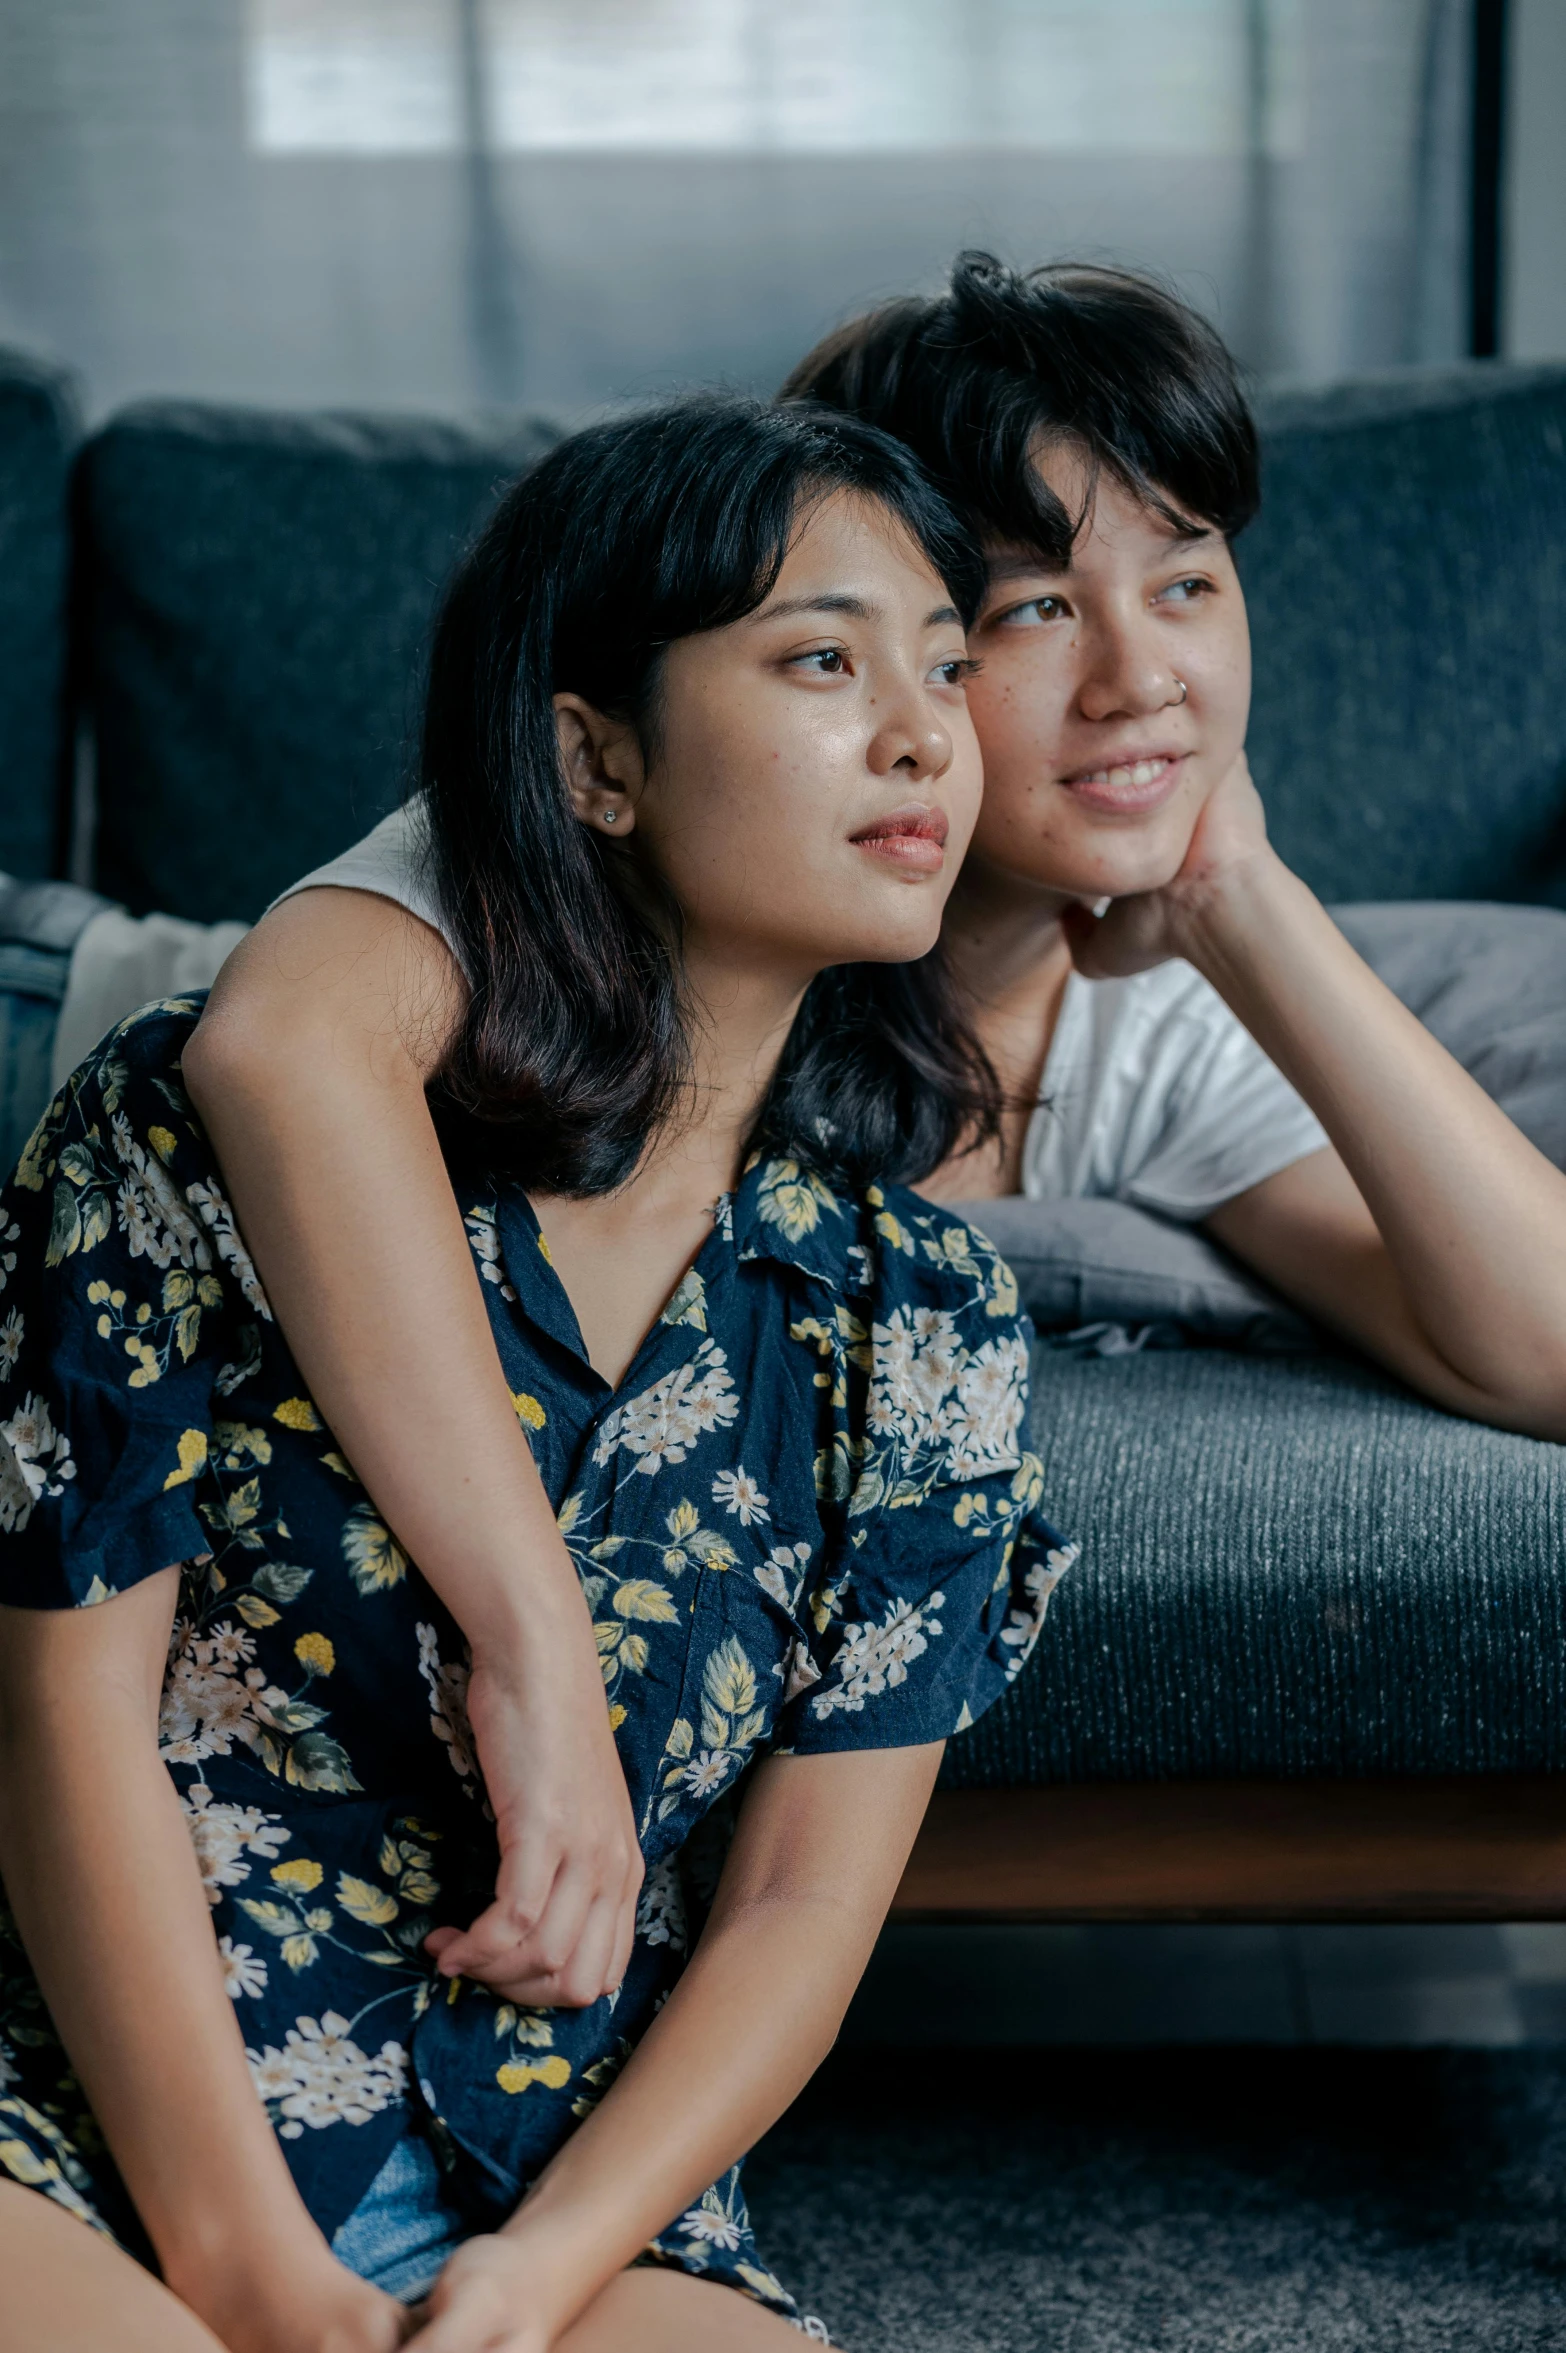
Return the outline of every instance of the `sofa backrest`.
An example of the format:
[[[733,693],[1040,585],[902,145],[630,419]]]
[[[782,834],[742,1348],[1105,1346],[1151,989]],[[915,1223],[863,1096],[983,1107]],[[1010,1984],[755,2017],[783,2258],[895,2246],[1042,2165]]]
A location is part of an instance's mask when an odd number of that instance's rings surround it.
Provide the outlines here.
[[[67,480],[77,421],[69,380],[59,371],[17,353],[0,350],[0,871],[31,879],[52,873],[62,834],[62,800],[67,766],[65,692],[68,574]]]
[[[332,417],[287,417],[167,403],[125,411],[87,445],[78,502],[87,577],[88,664],[97,744],[97,882],[139,912],[159,908],[196,919],[254,918],[288,882],[350,844],[400,797],[415,735],[423,653],[435,600],[456,556],[505,484],[556,439],[556,428],[525,419],[488,434],[432,423]]]
[[[1473,364],[1264,399],[1263,512],[1235,549],[1252,614],[1256,675],[1249,751],[1279,849],[1328,901],[1408,898],[1537,899],[1566,906],[1566,368]]]
[[[429,619],[444,574],[503,483],[547,446],[557,429],[535,418],[484,433],[422,422],[276,416],[160,403],[119,416],[84,451],[79,509],[99,775],[99,881],[114,896],[196,917],[254,916],[283,884],[355,838],[396,798],[408,773]],[[1482,363],[1264,399],[1264,510],[1236,548],[1252,611],[1256,676],[1250,751],[1280,849],[1327,899],[1449,897],[1566,900],[1566,370]]]

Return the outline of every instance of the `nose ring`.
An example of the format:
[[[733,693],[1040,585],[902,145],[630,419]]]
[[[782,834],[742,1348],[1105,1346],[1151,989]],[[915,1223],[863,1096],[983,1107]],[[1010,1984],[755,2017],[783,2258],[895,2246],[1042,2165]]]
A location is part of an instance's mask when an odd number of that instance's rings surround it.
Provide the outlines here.
[[[1188,688],[1186,682],[1175,674],[1171,673],[1172,680],[1179,689],[1178,701],[1170,707],[1182,707],[1188,699]]]

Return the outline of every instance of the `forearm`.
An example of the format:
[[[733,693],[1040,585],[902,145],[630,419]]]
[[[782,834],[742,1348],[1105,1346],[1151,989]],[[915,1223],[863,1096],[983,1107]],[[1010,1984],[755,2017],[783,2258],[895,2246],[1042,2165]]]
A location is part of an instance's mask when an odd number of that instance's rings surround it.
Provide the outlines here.
[[[524,2247],[552,2327],[559,2329],[774,2123],[827,2055],[868,1958],[926,1804],[941,1750],[936,1748],[826,1759],[780,1759],[763,1769],[746,1807],[710,1920],[682,1979],[603,2101],[548,2167],[505,2231]]]
[[[37,1624],[42,1613],[5,1612],[6,1664],[0,1686],[0,1867],[30,1961],[71,2062],[171,2284],[193,2302],[244,2252],[264,2265],[322,2248],[252,2086],[194,1852],[173,1785],[159,1758],[146,1695],[121,1671],[82,1670],[70,1639],[83,1630],[69,1621],[92,1613],[61,1613],[64,1624]],[[141,1608],[156,1597],[140,1589],[101,1609]],[[172,1610],[172,1575],[150,1583],[169,1588],[165,1627]]]
[[[536,2253],[549,2316],[556,2329],[577,2315],[596,2292],[749,2148],[792,2101],[829,2051],[867,1954],[834,1947],[835,1918],[825,1906],[781,1904],[756,1908],[707,1940],[607,2099],[567,2145],[506,2229]]]
[[[186,1076],[270,1299],[322,1414],[383,1515],[472,1641],[500,1653],[531,1638],[591,1644],[586,1609],[499,1364],[474,1260],[422,1091],[453,1006],[428,975],[410,981],[404,967],[425,928],[391,907],[344,910],[364,931],[363,943],[316,968],[274,916],[226,971],[185,1059]],[[419,1017],[394,1010],[411,995]]]
[[[1566,1433],[1566,1182],[1359,958],[1305,885],[1268,852],[1246,862],[1187,910],[1181,945],[1318,1115],[1371,1213],[1385,1248],[1384,1265],[1366,1264],[1366,1317],[1390,1343],[1383,1351],[1458,1410],[1491,1414],[1552,1437]]]
[[[461,1005],[454,964],[433,930],[388,902],[350,891],[311,891],[275,910],[229,963],[184,1057],[185,1079],[208,1128],[268,1295],[325,1421],[382,1515],[468,1637],[474,1659],[468,1702],[502,1853],[494,1903],[460,1936],[441,1930],[440,1964],[533,2002],[587,2003],[618,1982],[630,1944],[641,1864],[588,1607],[519,1419],[539,1408],[509,1394],[486,1309],[479,1268],[445,1168],[423,1089]]]

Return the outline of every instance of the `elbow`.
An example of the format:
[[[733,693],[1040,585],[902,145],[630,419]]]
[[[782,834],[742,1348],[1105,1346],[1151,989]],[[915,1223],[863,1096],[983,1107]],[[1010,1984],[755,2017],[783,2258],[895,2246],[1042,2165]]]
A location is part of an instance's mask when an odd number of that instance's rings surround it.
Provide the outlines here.
[[[277,1011],[250,1003],[242,993],[231,993],[209,1002],[182,1053],[182,1076],[193,1105],[209,1127],[227,1103],[268,1101],[286,1093],[289,1074],[308,1062],[312,1045],[307,1014],[302,1021],[280,1019]]]
[[[238,1079],[242,1082],[252,1069],[261,1041],[244,1022],[236,1022],[231,1013],[218,1012],[209,1002],[184,1048],[181,1061],[183,1081],[194,1105],[203,1116]]]
[[[1485,1389],[1460,1400],[1437,1399],[1450,1409],[1508,1432],[1551,1444],[1566,1445],[1566,1364],[1530,1367],[1528,1380]]]
[[[324,995],[313,1000],[307,991],[276,998],[241,983],[221,989],[207,1005],[182,1054],[182,1073],[192,1104],[213,1133],[231,1117],[307,1115],[318,1102],[338,1106],[360,1078],[377,1096],[404,1079],[410,1091],[422,1090],[422,1076],[403,1053],[345,1033],[341,1011]]]
[[[1566,1445],[1566,1376],[1545,1391],[1536,1391],[1507,1411],[1495,1417],[1502,1425],[1523,1435],[1556,1445]]]
[[[1373,1343],[1364,1343],[1427,1401],[1448,1413],[1515,1434],[1554,1444],[1566,1444],[1566,1332],[1557,1340],[1549,1330],[1536,1330],[1486,1331],[1482,1350],[1444,1346],[1416,1325],[1413,1342],[1377,1350]]]

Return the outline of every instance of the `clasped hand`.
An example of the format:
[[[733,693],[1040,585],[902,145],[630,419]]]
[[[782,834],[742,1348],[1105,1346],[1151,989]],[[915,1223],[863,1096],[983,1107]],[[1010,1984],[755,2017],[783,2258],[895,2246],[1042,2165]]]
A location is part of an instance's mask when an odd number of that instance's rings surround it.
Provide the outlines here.
[[[611,1730],[600,1672],[584,1617],[583,1642],[566,1657],[516,1659],[476,1649],[466,1701],[479,1760],[496,1825],[500,1856],[494,1900],[465,1931],[443,1925],[426,1938],[426,1949],[447,1976],[469,1976],[508,2001],[535,2006],[584,2007],[619,1985],[630,1957],[643,1866],[630,1800]]]

